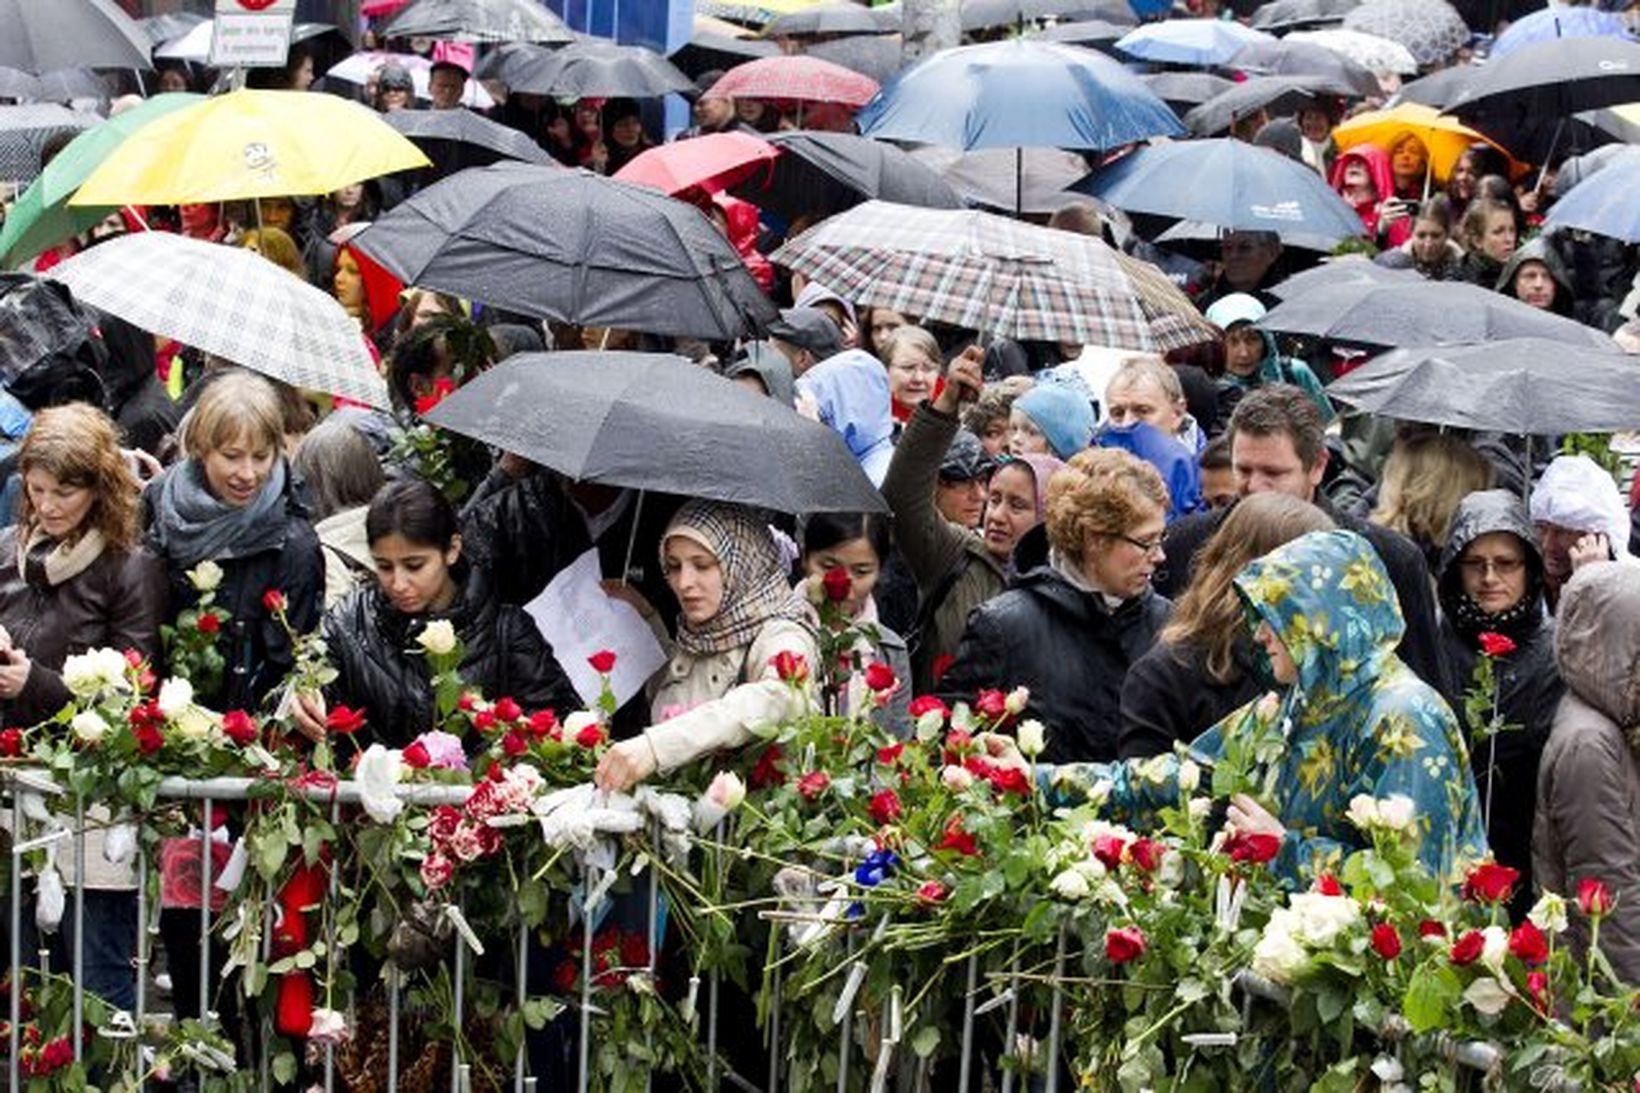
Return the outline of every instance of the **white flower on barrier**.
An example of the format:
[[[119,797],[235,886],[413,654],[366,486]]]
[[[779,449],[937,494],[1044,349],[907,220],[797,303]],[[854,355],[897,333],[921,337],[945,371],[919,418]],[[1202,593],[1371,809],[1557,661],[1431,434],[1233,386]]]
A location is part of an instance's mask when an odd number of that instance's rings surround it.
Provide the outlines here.
[[[694,804],[694,822],[696,830],[703,833],[713,828],[729,813],[742,803],[746,794],[746,786],[738,776],[731,772],[719,772],[713,779],[705,792]]]
[[[401,752],[395,749],[389,749],[380,744],[371,744],[360,757],[355,770],[354,777],[359,787],[361,804],[372,820],[382,824],[392,823],[404,809],[404,802],[397,797],[396,790],[401,778],[403,767]]]
[[[1484,944],[1479,959],[1482,964],[1501,974],[1504,961],[1508,954],[1509,948],[1508,933],[1502,926],[1490,925],[1481,930]]]
[[[95,711],[88,710],[75,714],[71,721],[70,728],[76,741],[85,746],[92,747],[100,743],[111,729],[108,722]]]
[[[103,692],[113,690],[127,690],[129,686],[125,673],[128,666],[124,655],[117,650],[100,648],[66,658],[62,671],[63,684],[78,698],[85,700],[92,699]]]
[[[103,856],[105,861],[111,864],[120,865],[132,859],[135,853],[137,843],[138,829],[136,823],[126,820],[122,820],[111,824],[106,830],[103,848]]]
[[[186,679],[179,677],[165,679],[160,686],[157,698],[157,704],[162,714],[168,719],[174,720],[180,717],[193,703],[194,693],[191,683]]]
[[[1360,906],[1349,896],[1334,896],[1316,892],[1300,892],[1289,896],[1289,906],[1273,911],[1262,932],[1253,954],[1253,971],[1279,983],[1289,983],[1309,965],[1312,952],[1328,948],[1343,935],[1360,928],[1363,922]]]
[[[48,859],[47,865],[37,875],[35,920],[37,928],[44,933],[54,933],[59,927],[65,911],[65,892],[62,878],[56,867],[54,860]]]
[[[1062,899],[1073,902],[1085,900],[1093,891],[1085,874],[1073,868],[1061,872],[1052,879],[1050,886],[1054,893]]]
[[[588,783],[549,793],[535,800],[530,808],[540,823],[543,841],[553,848],[570,848],[584,852],[596,850],[605,836],[626,834],[640,830],[645,822],[634,797],[620,793],[604,793]]]
[[[1509,987],[1494,976],[1481,976],[1472,982],[1464,992],[1463,998],[1480,1013],[1489,1016],[1494,1016],[1502,1012],[1508,1005],[1514,992]]]
[[[335,1010],[321,1007],[312,1010],[308,1039],[312,1042],[323,1044],[338,1044],[346,1041],[349,1037],[350,1033],[345,1016]]]

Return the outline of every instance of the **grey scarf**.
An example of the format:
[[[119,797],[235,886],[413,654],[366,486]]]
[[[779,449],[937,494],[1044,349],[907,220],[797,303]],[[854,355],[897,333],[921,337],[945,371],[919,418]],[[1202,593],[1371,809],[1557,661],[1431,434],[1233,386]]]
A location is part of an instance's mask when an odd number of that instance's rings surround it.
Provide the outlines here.
[[[173,564],[185,569],[208,559],[223,561],[250,556],[280,546],[285,540],[287,520],[284,498],[287,475],[284,459],[278,460],[261,492],[243,507],[233,507],[216,498],[207,488],[201,463],[196,459],[189,459],[171,469],[160,481],[151,538],[156,548]]]

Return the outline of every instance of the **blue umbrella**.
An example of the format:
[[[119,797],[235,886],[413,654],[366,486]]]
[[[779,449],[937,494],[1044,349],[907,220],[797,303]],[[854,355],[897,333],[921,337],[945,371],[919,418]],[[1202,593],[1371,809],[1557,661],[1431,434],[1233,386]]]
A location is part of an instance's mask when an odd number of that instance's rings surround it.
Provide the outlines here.
[[[1117,41],[1116,47],[1131,56],[1151,62],[1201,66],[1223,65],[1242,48],[1253,43],[1271,41],[1270,35],[1228,20],[1206,19],[1175,19],[1140,26]]]
[[[1633,40],[1622,16],[1593,7],[1571,7],[1561,6],[1535,11],[1515,21],[1497,38],[1490,51],[1490,57],[1499,58],[1527,44],[1561,38],[1580,38],[1611,37]]]
[[[1364,234],[1359,216],[1311,168],[1271,150],[1231,139],[1206,139],[1147,146],[1073,185],[1070,189],[1092,195],[1128,213],[1189,222],[1222,230],[1274,232],[1292,245],[1328,250],[1342,239]]]
[[[1185,131],[1172,109],[1115,60],[1091,50],[1038,40],[1014,39],[941,51],[891,79],[857,117],[861,133],[872,138],[938,144],[958,149],[1043,147],[1106,149],[1160,135],[1183,135]]]
[[[1579,183],[1553,205],[1544,226],[1545,233],[1561,227],[1579,229],[1630,243],[1640,242],[1640,201],[1635,200],[1636,187],[1640,185],[1640,148],[1629,148],[1617,153],[1584,181]]]

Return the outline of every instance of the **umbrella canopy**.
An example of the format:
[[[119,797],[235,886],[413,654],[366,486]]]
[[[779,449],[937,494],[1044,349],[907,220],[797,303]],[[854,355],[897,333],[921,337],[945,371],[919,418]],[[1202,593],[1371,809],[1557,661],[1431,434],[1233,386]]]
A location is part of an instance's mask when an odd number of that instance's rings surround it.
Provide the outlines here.
[[[1159,270],[1154,273],[1172,294],[1148,281],[1140,285],[1114,249],[1095,237],[1040,227],[983,212],[917,209],[883,202],[869,202],[831,218],[787,242],[771,258],[858,303],[882,307],[1016,340],[1065,341],[1154,352],[1213,339],[1215,332]]]
[[[1640,242],[1640,203],[1635,200],[1636,187],[1640,184],[1640,148],[1629,147],[1619,151],[1553,205],[1544,226],[1545,232],[1564,227],[1578,229],[1631,243]]]
[[[1290,115],[1332,93],[1327,90],[1328,82],[1324,78],[1304,76],[1265,76],[1251,78],[1192,109],[1185,115],[1184,122],[1191,132],[1200,136],[1211,136],[1229,131],[1236,122],[1262,111],[1278,116]]]
[[[860,34],[872,35],[881,33],[883,29],[878,20],[868,8],[849,2],[820,3],[800,11],[779,15],[765,27],[764,33],[769,36],[803,36],[821,34],[847,35]]]
[[[597,39],[583,39],[554,49],[527,43],[503,45],[480,62],[474,74],[480,79],[497,79],[512,91],[563,98],[656,97],[672,92],[693,90],[693,81],[662,55],[640,46],[625,46]]]
[[[830,41],[814,42],[805,46],[805,54],[843,67],[875,81],[880,85],[889,79],[903,67],[903,42],[897,34],[883,34],[874,36],[858,35],[838,38]]]
[[[1358,31],[1389,39],[1406,47],[1421,65],[1438,65],[1448,60],[1470,41],[1470,31],[1461,14],[1445,0],[1368,0],[1345,16],[1344,29]]]
[[[1419,63],[1410,50],[1398,42],[1372,34],[1344,29],[1326,29],[1313,31],[1299,31],[1288,35],[1285,41],[1316,46],[1330,51],[1349,60],[1375,74],[1411,75],[1418,71]]]
[[[82,66],[150,70],[149,52],[152,44],[141,27],[112,0],[0,0],[0,65],[32,73]]]
[[[1403,284],[1343,283],[1290,297],[1269,312],[1259,324],[1270,330],[1360,344],[1393,347],[1405,346],[1476,344],[1504,338],[1536,337],[1560,341],[1565,346],[1610,346],[1611,340],[1599,331],[1487,289],[1461,282],[1432,282],[1420,280]]]
[[[1235,140],[1219,139],[1165,143],[1142,148],[1074,186],[1127,212],[1209,224],[1226,231],[1272,231],[1286,240],[1321,240],[1326,250],[1341,240],[1365,233],[1359,216],[1312,168],[1274,151]],[[1202,179],[1213,179],[1213,186],[1202,186]]]
[[[749,60],[777,55],[780,51],[776,44],[767,40],[736,37],[709,31],[697,31],[690,39],[671,53],[668,58],[682,71],[693,77],[718,69],[727,69]]]
[[[1142,25],[1117,41],[1116,48],[1131,56],[1155,63],[1211,66],[1225,63],[1242,48],[1253,43],[1271,41],[1268,35],[1230,20],[1192,18],[1170,20]]]
[[[1608,339],[1606,348],[1567,344],[1559,340],[1527,337],[1495,340],[1483,345],[1399,349],[1375,358],[1328,387],[1330,397],[1384,417],[1472,429],[1536,435],[1587,432],[1605,433],[1631,428],[1640,418],[1640,362],[1618,350]]]
[[[1378,95],[1382,89],[1373,72],[1344,55],[1311,42],[1288,39],[1273,39],[1244,46],[1230,59],[1229,66],[1255,75],[1293,75],[1325,78],[1337,94],[1355,97]]]
[[[1114,48],[1114,43],[1132,29],[1130,24],[1122,24],[1100,19],[1090,19],[1066,23],[1059,23],[1036,32],[1033,36],[1039,40],[1105,49],[1105,47]]]
[[[801,55],[778,55],[747,62],[729,70],[713,88],[715,94],[727,97],[834,103],[856,108],[870,101],[877,94],[879,86],[876,81],[836,64],[818,58]]]
[[[1444,108],[1461,94],[1473,77],[1482,70],[1477,66],[1467,65],[1446,68],[1403,84],[1395,99],[1399,103],[1416,103],[1440,109]]]
[[[113,207],[68,208],[67,201],[93,169],[130,134],[153,119],[202,101],[202,95],[171,93],[156,96],[80,134],[58,153],[14,206],[0,230],[0,265],[11,266],[30,258],[98,223]]]
[[[732,248],[698,209],[646,188],[580,171],[513,163],[501,163],[452,175],[399,204],[352,240],[354,244],[404,282],[549,320],[669,335],[731,340],[761,329],[776,314]]]
[[[1340,25],[1347,14],[1360,4],[1361,0],[1275,0],[1260,6],[1253,14],[1251,24],[1254,28],[1272,33],[1300,28]]]
[[[1332,260],[1293,275],[1270,287],[1267,291],[1281,300],[1295,299],[1320,289],[1349,285],[1360,286],[1363,292],[1366,286],[1386,284],[1413,284],[1423,281],[1422,276],[1412,269],[1397,269],[1381,266],[1366,258],[1355,256]]]
[[[95,116],[76,112],[55,104],[38,103],[21,105],[0,105],[0,181],[26,182],[35,178],[41,171],[41,150],[46,141],[61,134],[78,132],[96,125],[101,119]]]
[[[616,352],[567,352],[518,354],[481,374],[441,401],[426,417],[435,425],[522,456],[576,480],[741,503],[790,513],[884,511],[885,505],[836,432],[776,402],[674,355]]]
[[[189,32],[195,27],[209,20],[206,16],[190,12],[172,12],[138,19],[137,23],[152,45],[158,45],[175,39]]]
[[[797,130],[769,135],[768,140],[780,153],[770,169],[756,171],[730,188],[732,194],[790,220],[806,215],[827,217],[871,198],[929,208],[959,208],[962,199],[941,177],[913,155],[890,144],[851,134]]]
[[[1087,15],[1132,27],[1137,21],[1132,10],[1122,3],[1101,4],[1094,0],[961,0],[959,18],[964,32],[1014,27],[1040,19]]]
[[[675,195],[693,188],[716,192],[753,173],[759,165],[776,159],[779,153],[773,145],[756,135],[739,130],[704,135],[647,149],[619,170],[614,177],[620,181],[649,186],[664,193]]]
[[[1633,41],[1632,36],[1622,16],[1594,7],[1554,6],[1531,12],[1514,21],[1497,37],[1488,54],[1489,61],[1505,57],[1523,46],[1539,42],[1574,38],[1607,37]]]
[[[1162,100],[1115,60],[1091,50],[1027,38],[943,50],[898,75],[857,119],[861,132],[874,138],[939,144],[966,150],[1001,147],[1111,148],[1155,136],[1184,134],[1178,119]]]
[[[165,232],[141,232],[106,241],[55,266],[48,276],[69,286],[77,298],[149,332],[159,334],[291,384],[385,408],[389,399],[359,326],[333,298],[249,250],[212,244]]]
[[[1365,112],[1349,119],[1333,130],[1334,139],[1340,150],[1369,142],[1388,152],[1401,137],[1409,134],[1417,136],[1429,152],[1431,173],[1436,181],[1444,183],[1457,161],[1470,146],[1479,143],[1496,145],[1482,134],[1428,106],[1406,103],[1390,109]]]
[[[536,0],[413,0],[378,32],[381,39],[422,37],[477,43],[518,42],[571,42],[577,37],[557,16]]]
[[[155,119],[129,135],[88,177],[71,200],[70,205],[184,204],[288,195],[321,194],[388,173],[431,165],[426,156],[370,109],[333,95],[312,92],[240,90],[198,102]]]
[[[1496,137],[1518,155],[1537,161],[1550,158],[1568,116],[1640,100],[1640,44],[1613,38],[1579,38],[1529,44],[1482,68],[1446,109]]]
[[[430,101],[430,73],[432,62],[427,58],[414,54],[402,54],[379,51],[367,51],[350,55],[328,69],[323,77],[327,81],[339,81],[361,87],[366,86],[374,74],[386,64],[398,65],[410,73],[415,97],[423,101]],[[465,83],[461,100],[462,104],[474,109],[483,110],[493,107],[495,103],[480,81],[470,79]]]
[[[86,68],[70,68],[49,72],[36,77],[12,70],[5,70],[30,82],[26,84],[16,84],[17,91],[0,91],[5,94],[13,94],[44,102],[66,103],[76,99],[109,99],[108,88],[96,73]]]
[[[525,134],[467,109],[445,110],[398,110],[382,116],[388,125],[411,140],[432,161],[434,173],[439,177],[470,167],[486,166],[502,159],[541,164],[553,163],[552,158]]]
[[[1144,83],[1170,106],[1181,114],[1237,86],[1235,81],[1208,72],[1162,72],[1141,77]]]
[[[1088,173],[1087,160],[1080,154],[1056,148],[984,149],[966,153],[930,144],[912,151],[912,156],[932,169],[957,194],[963,204],[1009,213],[1018,212],[1033,214],[1050,213],[1080,199],[1075,195],[1065,190]]]

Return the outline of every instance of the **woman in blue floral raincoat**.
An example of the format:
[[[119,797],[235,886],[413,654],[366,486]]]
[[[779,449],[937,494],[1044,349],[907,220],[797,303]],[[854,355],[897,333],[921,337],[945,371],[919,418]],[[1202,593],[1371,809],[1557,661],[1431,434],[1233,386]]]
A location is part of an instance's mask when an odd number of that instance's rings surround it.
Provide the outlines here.
[[[1283,846],[1274,867],[1293,883],[1336,869],[1350,852],[1369,845],[1345,815],[1356,795],[1409,797],[1415,808],[1423,863],[1437,876],[1453,878],[1487,851],[1476,790],[1457,720],[1440,696],[1404,665],[1393,652],[1405,628],[1393,588],[1375,550],[1358,534],[1341,530],[1306,534],[1248,566],[1235,580],[1271,677],[1287,689],[1234,712],[1195,741],[1187,751],[1220,777],[1256,791],[1232,796],[1227,819],[1238,831],[1280,834]],[[1062,766],[1046,775],[1059,795],[1086,795],[1092,787],[1108,781],[1107,812],[1130,815],[1177,802],[1180,759],[1166,756],[1143,762]]]

